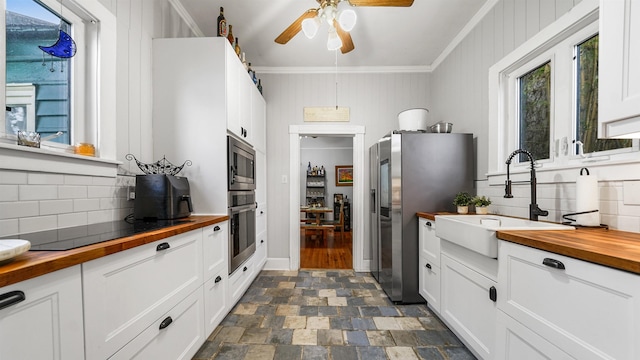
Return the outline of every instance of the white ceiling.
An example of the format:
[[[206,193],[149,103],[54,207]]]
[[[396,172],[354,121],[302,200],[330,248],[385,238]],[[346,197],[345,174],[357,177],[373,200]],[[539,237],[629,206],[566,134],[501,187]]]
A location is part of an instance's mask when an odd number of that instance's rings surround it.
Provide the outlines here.
[[[358,17],[356,27],[350,32],[356,49],[346,54],[338,53],[338,67],[427,67],[431,65],[479,10],[493,0],[415,0],[411,7],[354,7]],[[274,39],[307,9],[319,7],[315,0],[172,0],[175,4],[182,7],[193,21],[196,32],[204,36],[216,36],[216,27],[219,7],[223,6],[227,23],[233,25],[233,34],[237,37],[248,61],[255,67],[294,67],[335,67],[336,54],[326,49],[326,25],[320,29],[314,39],[308,39],[301,32],[285,45],[275,44]]]

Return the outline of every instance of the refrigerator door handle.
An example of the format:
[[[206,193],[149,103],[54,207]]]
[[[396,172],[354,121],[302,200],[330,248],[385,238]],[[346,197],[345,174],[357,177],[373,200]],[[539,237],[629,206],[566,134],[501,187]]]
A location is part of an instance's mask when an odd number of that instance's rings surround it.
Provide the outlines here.
[[[376,212],[376,191],[375,189],[371,189],[370,191],[371,197],[371,203],[370,201],[371,210],[370,212],[375,214]]]

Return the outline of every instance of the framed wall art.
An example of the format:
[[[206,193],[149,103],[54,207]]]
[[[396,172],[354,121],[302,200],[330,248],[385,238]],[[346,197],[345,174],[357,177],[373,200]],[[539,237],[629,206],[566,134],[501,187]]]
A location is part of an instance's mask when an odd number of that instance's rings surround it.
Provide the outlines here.
[[[338,165],[340,166],[335,166],[336,186],[353,186],[353,165]]]

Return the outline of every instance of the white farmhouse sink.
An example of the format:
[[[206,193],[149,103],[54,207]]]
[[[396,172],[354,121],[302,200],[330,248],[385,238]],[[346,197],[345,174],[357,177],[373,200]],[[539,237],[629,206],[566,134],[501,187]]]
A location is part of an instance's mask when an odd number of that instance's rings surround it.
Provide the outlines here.
[[[576,230],[571,226],[545,222],[532,221],[527,219],[509,217],[493,215],[436,215],[436,236],[442,239],[456,244],[486,256],[493,258],[497,258],[497,242],[496,231],[519,230]]]

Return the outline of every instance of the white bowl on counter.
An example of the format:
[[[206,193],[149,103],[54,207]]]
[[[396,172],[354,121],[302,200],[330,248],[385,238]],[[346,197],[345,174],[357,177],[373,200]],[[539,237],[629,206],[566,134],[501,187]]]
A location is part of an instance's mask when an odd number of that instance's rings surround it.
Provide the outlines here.
[[[19,239],[0,239],[0,261],[6,260],[12,258],[21,254],[29,250],[31,245],[30,241]]]

